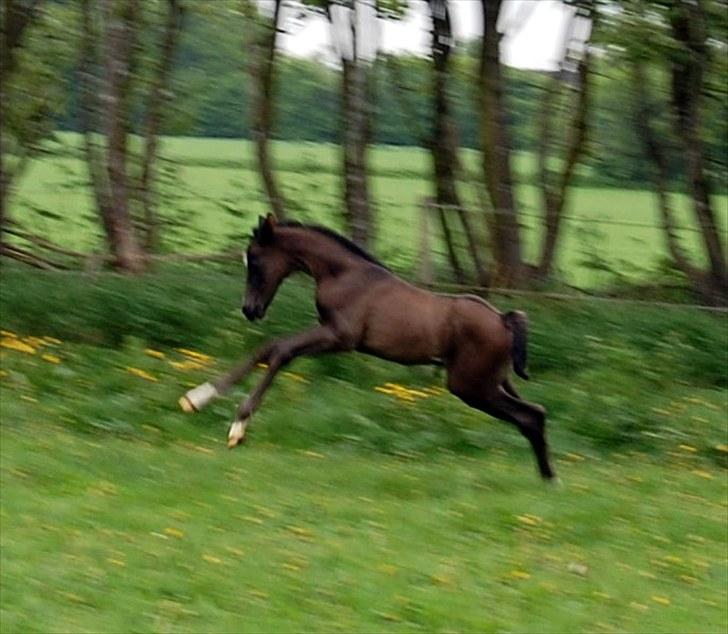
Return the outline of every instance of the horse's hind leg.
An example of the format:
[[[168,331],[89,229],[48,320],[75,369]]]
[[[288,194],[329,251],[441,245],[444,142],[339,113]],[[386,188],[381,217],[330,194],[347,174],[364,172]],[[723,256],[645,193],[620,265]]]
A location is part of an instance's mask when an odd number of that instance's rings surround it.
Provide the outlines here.
[[[517,391],[511,379],[507,376],[504,380],[501,385],[504,391],[511,396],[519,400],[523,400],[519,393]]]
[[[499,388],[495,394],[476,407],[498,418],[515,424],[531,445],[536,456],[540,473],[544,479],[552,479],[555,475],[550,463],[545,432],[545,410],[539,406],[514,397],[503,388]]]
[[[531,445],[536,456],[540,473],[544,479],[552,479],[555,475],[551,467],[548,455],[548,448],[545,435],[545,411],[540,406],[526,402],[516,397],[507,390],[505,386],[501,385],[494,389],[475,388],[468,379],[469,374],[450,370],[448,386],[452,392],[470,406],[502,420],[513,423],[528,440]]]

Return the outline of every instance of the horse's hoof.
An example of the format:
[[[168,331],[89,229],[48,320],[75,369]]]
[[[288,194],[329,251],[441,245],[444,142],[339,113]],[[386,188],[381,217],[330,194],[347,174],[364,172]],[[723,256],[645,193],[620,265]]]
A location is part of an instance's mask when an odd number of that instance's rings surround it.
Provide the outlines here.
[[[178,403],[183,411],[186,413],[192,413],[196,411],[194,407],[190,401],[186,396],[182,396],[178,401]]]
[[[228,443],[227,441],[228,448],[233,448],[244,442],[247,423],[242,421],[235,421],[230,427],[228,435]]]
[[[184,396],[179,399],[179,403],[183,411],[190,413],[198,411],[205,407],[210,401],[218,395],[217,389],[211,383],[207,382],[188,391]]]

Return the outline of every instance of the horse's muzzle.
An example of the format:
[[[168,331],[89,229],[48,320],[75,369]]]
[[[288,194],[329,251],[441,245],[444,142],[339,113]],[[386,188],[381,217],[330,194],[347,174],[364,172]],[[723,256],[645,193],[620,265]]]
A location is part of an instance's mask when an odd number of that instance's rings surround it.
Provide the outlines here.
[[[264,313],[263,308],[250,306],[246,304],[242,307],[242,311],[245,317],[250,321],[254,321],[263,317]]]

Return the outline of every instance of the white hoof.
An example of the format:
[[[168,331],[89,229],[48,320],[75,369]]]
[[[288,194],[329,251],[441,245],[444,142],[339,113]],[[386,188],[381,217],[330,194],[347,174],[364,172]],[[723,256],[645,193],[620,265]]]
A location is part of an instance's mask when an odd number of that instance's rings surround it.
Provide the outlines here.
[[[228,447],[233,448],[243,442],[247,426],[247,422],[239,421],[235,421],[230,427],[228,435]]]
[[[205,407],[210,401],[218,395],[217,389],[211,383],[207,382],[188,391],[184,396],[180,398],[179,403],[182,409],[186,412],[193,412],[198,411]]]

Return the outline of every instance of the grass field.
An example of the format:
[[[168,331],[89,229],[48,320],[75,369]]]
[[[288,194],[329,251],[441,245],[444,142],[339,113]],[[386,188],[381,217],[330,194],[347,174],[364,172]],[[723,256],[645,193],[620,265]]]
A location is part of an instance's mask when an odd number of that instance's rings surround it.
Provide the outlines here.
[[[453,632],[724,632],[728,626],[726,365],[726,318],[688,310],[538,302],[518,303],[531,315],[530,383],[520,385],[527,397],[548,407],[552,445],[562,488],[541,484],[528,449],[515,431],[463,406],[441,390],[442,375],[427,369],[405,368],[356,355],[301,360],[280,376],[255,419],[248,445],[231,452],[224,447],[226,425],[244,388],[192,418],[177,411],[176,397],[267,339],[314,321],[309,285],[296,278],[284,286],[266,321],[252,328],[239,317],[240,276],[219,268],[171,268],[137,281],[114,275],[48,274],[4,266],[0,288],[0,485],[0,629],[4,632],[234,631]]]
[[[260,188],[250,144],[241,140],[168,138],[162,145],[169,176],[164,178],[162,213],[183,225],[174,236],[174,249],[188,251],[213,251],[231,244],[240,244],[258,215],[267,210]],[[577,186],[572,193],[568,214],[580,219],[567,222],[558,264],[561,277],[568,282],[591,287],[612,283],[616,274],[636,278],[654,269],[665,256],[664,240],[652,192]],[[39,160],[30,166],[11,205],[11,212],[35,229],[69,247],[82,250],[99,247],[98,222],[92,215],[85,167],[81,161],[65,155],[79,142],[76,135],[60,134],[62,155]],[[415,148],[377,147],[372,152],[373,193],[380,220],[376,243],[376,254],[399,270],[413,270],[418,261],[420,201],[431,194],[429,156],[424,150]],[[275,148],[281,183],[296,218],[341,228],[341,201],[337,146],[286,142],[279,142]],[[526,234],[527,250],[534,257],[539,243],[541,206],[537,188],[532,185],[535,166],[532,156],[519,154],[515,166],[524,183],[518,190],[524,224],[530,228]],[[674,195],[680,226],[696,227],[685,196]],[[721,230],[728,244],[728,196],[715,197]],[[704,257],[695,231],[684,230],[679,235],[698,261]],[[465,150],[462,157],[473,172],[478,171],[477,154]],[[464,184],[462,191],[474,210],[475,186]],[[434,249],[439,262],[444,262],[443,246],[435,239]],[[476,219],[474,225],[483,229],[484,221]]]
[[[236,404],[255,379],[194,417],[178,411],[177,397],[272,337],[298,330],[316,320],[310,282],[298,277],[287,282],[262,325],[243,323],[239,310],[243,272],[228,267],[164,267],[138,280],[112,274],[40,273],[5,264],[0,273],[0,632],[238,631],[261,632],[725,632],[728,627],[728,428],[728,325],[725,317],[687,309],[493,298],[501,309],[526,308],[532,321],[528,357],[533,380],[519,385],[527,398],[545,405],[560,488],[541,484],[526,442],[512,429],[464,406],[442,389],[443,375],[435,369],[406,368],[355,355],[300,360],[280,375],[255,418],[246,447],[227,451],[224,436]],[[205,139],[166,139],[162,212],[178,224],[170,246],[183,251],[211,251],[242,243],[256,217],[265,209],[247,142]],[[570,214],[592,220],[568,223],[559,266],[565,280],[593,287],[655,269],[663,252],[660,229],[618,223],[659,224],[650,192],[579,187],[573,191]],[[82,251],[99,247],[83,164],[68,154],[78,137],[62,134],[63,152],[32,163],[12,203],[11,214],[57,242]],[[396,268],[411,272],[418,262],[418,202],[429,193],[428,156],[413,148],[376,148],[373,152],[373,186],[380,216],[376,253]],[[340,226],[338,160],[334,146],[282,143],[275,145],[282,183],[299,219]],[[517,168],[525,183],[518,189],[533,250],[539,209],[530,156],[518,156]],[[723,230],[728,226],[728,197],[716,198]],[[677,196],[681,224],[692,225],[685,197]],[[700,258],[693,231],[681,235]],[[465,152],[464,161],[476,170],[476,156]]]

